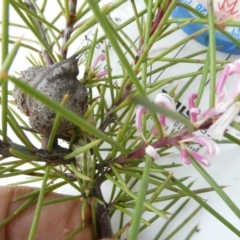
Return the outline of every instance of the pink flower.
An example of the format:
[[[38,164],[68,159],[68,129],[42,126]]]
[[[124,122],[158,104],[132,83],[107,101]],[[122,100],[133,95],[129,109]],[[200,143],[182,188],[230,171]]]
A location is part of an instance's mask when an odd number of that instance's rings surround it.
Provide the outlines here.
[[[137,131],[141,133],[142,131],[142,115],[147,113],[147,109],[146,108],[142,106],[138,106],[136,110],[136,116],[135,120],[136,126]]]
[[[189,108],[195,108],[195,104],[194,100],[197,98],[197,94],[195,93],[191,93],[189,96],[188,101],[189,99]]]
[[[189,110],[190,120],[193,122],[197,122],[197,117],[201,112],[201,110],[200,109],[195,107],[195,102],[193,101],[197,98],[197,94],[195,93],[191,93],[189,96],[188,101],[189,99]]]
[[[210,162],[208,160],[198,153],[194,151],[191,151],[190,153],[195,159],[197,161],[203,165],[207,167],[210,166]]]
[[[181,140],[181,143],[185,143],[188,142],[186,143],[192,142],[197,143],[201,145],[204,145],[207,149],[207,153],[212,156],[214,156],[218,154],[219,152],[219,148],[218,146],[214,141],[207,137],[203,136],[195,136]]]
[[[100,61],[105,61],[106,57],[107,56],[103,53],[99,55],[95,60],[91,67],[92,71],[94,71],[96,69],[97,65],[99,62]]]
[[[161,93],[157,94],[154,100],[155,104],[162,106],[163,106],[172,110],[176,110],[175,104],[173,100],[168,94],[164,93]],[[136,128],[138,132],[142,133],[142,115],[147,113],[148,110],[145,107],[141,106],[137,106],[136,112],[135,119]],[[164,126],[165,125],[166,117],[163,115],[159,115],[159,121],[162,126]],[[157,128],[154,128],[152,132],[152,135],[156,135],[158,132]],[[144,138],[143,135],[142,137]]]
[[[187,155],[189,154],[193,156],[195,159],[197,161],[205,166],[210,166],[210,162],[204,157],[195,151],[189,150],[185,144],[185,143],[189,143],[188,144],[192,142],[200,144],[205,146],[207,149],[206,153],[211,156],[214,156],[218,154],[219,153],[219,149],[217,144],[209,138],[204,136],[192,136],[194,137],[187,138],[180,141],[179,141],[181,148],[181,155],[182,161],[186,164],[190,164],[191,162]]]
[[[184,148],[181,152],[181,157],[183,162],[188,165],[192,162],[191,161],[188,157],[188,154],[193,155],[191,156],[195,158],[195,160],[196,160],[203,165],[207,167],[210,166],[210,162],[208,160],[198,153],[194,151],[189,151],[189,152],[185,149]]]
[[[100,60],[101,61],[105,61],[106,57],[107,56],[103,53],[99,55],[95,60],[91,67],[91,69],[94,73],[97,69],[97,66]],[[98,79],[103,77],[107,75],[108,73],[108,71],[106,70],[102,70],[104,71],[98,72],[96,73],[95,78],[97,78]]]
[[[234,62],[226,65],[222,72],[222,73],[216,87],[217,102],[215,106],[215,110],[219,113],[221,113],[225,112],[234,101],[237,96],[240,92],[240,80],[239,80],[235,89],[227,97],[227,92],[223,90],[228,76],[233,74],[236,73],[240,73],[240,59],[239,59]]]
[[[108,75],[108,71],[106,70],[99,72],[96,74],[96,78],[99,79],[107,75]]]
[[[236,73],[240,73],[240,59],[237,60],[232,63],[227,64],[224,68],[221,75],[219,80],[217,84],[216,90],[216,94],[219,96],[221,96],[222,92],[223,92],[223,88],[225,84],[226,80],[228,76],[233,74]]]
[[[187,164],[188,165],[192,162],[189,160],[187,154],[188,156],[188,151],[186,149],[182,149],[184,150],[181,150],[181,156],[183,163]]]

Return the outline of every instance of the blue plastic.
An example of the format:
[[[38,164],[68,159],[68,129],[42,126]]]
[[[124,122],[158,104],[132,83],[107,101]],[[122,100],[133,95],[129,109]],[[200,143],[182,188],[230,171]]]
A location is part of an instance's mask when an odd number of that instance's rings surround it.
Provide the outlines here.
[[[222,47],[217,49],[219,50],[218,51],[230,54],[240,54],[240,48],[238,47],[227,38],[220,33],[216,32],[216,46]],[[182,7],[177,6],[174,10],[172,14],[173,19],[174,18],[193,18],[189,11]],[[190,35],[199,30],[205,27],[201,24],[190,24],[186,26],[181,29],[187,34]],[[194,38],[197,41],[206,46],[210,45],[209,44],[209,36],[208,32],[206,32]],[[239,35],[240,33],[240,28],[236,28],[238,27],[234,28]]]

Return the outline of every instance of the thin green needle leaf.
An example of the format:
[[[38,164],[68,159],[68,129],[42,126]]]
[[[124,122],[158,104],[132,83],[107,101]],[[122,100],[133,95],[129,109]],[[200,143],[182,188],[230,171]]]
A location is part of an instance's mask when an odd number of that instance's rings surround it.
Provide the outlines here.
[[[0,228],[2,227],[11,221],[16,217],[22,212],[25,210],[34,203],[37,197],[35,196],[33,196],[33,197],[26,200],[19,208],[14,211],[14,213],[0,222]]]
[[[150,170],[150,166],[151,168],[152,161],[151,157],[147,155],[146,157],[145,168],[142,176],[139,193],[137,198],[136,201],[136,205],[134,210],[134,214],[132,218],[132,223],[130,229],[129,235],[128,236],[128,240],[132,240],[137,239],[138,234],[140,225],[142,212],[143,208],[143,204],[145,200],[146,196],[147,189],[148,185],[148,181]]]
[[[183,191],[189,196],[191,197],[197,202],[210,213],[215,217],[228,228],[238,236],[240,237],[240,231],[229,222],[227,221],[225,217],[222,216],[216,211],[211,207],[204,201],[194,193],[187,187],[177,180],[176,178],[172,177],[172,182],[174,183]],[[166,176],[167,176],[167,173],[163,173],[165,172],[161,173]]]
[[[153,19],[152,12],[153,5],[153,1],[149,1],[148,3],[147,10],[147,15],[145,31],[144,42],[144,49],[148,44],[150,36],[150,32],[152,24]],[[147,61],[144,61],[142,65],[142,84],[144,89],[146,88],[147,80]],[[141,45],[140,47],[142,47]]]
[[[69,47],[73,42],[74,41],[86,31],[90,29],[90,27],[95,26],[93,25],[97,23],[96,19],[97,20],[95,15],[94,15],[85,20],[84,22],[72,35],[64,46],[65,47]],[[102,13],[107,15],[108,14],[126,1],[127,0],[120,0],[111,4],[105,4],[100,10]],[[90,48],[90,46],[89,45],[76,52],[80,55],[83,52]],[[98,43],[107,38],[104,36],[100,38],[99,38],[97,42]],[[76,17],[79,13],[80,14],[82,18],[83,15],[83,12],[79,12],[79,10],[76,14]],[[123,25],[122,27],[124,27]]]
[[[158,26],[149,40],[149,44],[145,46],[145,47],[142,54],[139,59],[134,69],[138,70],[140,66],[141,63],[145,60],[148,53],[152,46],[155,42],[159,35],[160,37],[161,33],[161,32],[164,25],[168,19],[171,14],[172,11],[175,7],[178,1],[176,0],[172,0],[166,11],[163,16]],[[170,46],[167,50],[167,51],[163,51],[164,52],[163,56],[167,54],[167,52],[168,51],[170,52],[172,51]],[[173,48],[175,47],[173,46],[171,47]]]
[[[92,223],[92,219],[91,219],[89,220],[88,220],[84,222],[75,230],[64,239],[66,240],[70,240],[74,239],[74,235],[75,236],[91,223]]]
[[[63,175],[65,174],[55,168],[54,170],[60,177],[61,178],[67,183],[77,190],[79,192],[81,192],[81,189],[69,178],[71,177],[69,177],[65,175]]]
[[[9,109],[11,113],[16,119],[17,120],[25,127],[28,128],[30,128],[26,121],[24,120],[23,120],[22,116],[19,115],[14,109],[9,106]],[[41,138],[35,133],[32,133],[33,136],[40,142],[41,142]]]
[[[78,170],[74,164],[75,163],[71,163],[71,168],[72,170],[78,178],[88,181],[92,181],[93,180],[89,177],[83,174]]]
[[[51,154],[53,144],[55,140],[58,128],[60,124],[61,118],[62,118],[61,114],[57,113],[54,121],[52,129],[50,135],[47,147],[48,152],[50,152]],[[66,106],[67,102],[69,98],[69,94],[66,94],[62,100],[61,103],[62,106]]]
[[[196,208],[187,218],[182,220],[182,221],[176,229],[175,229],[166,237],[164,238],[167,240],[168,240],[172,239],[174,235],[184,227],[196,214],[200,211],[202,207],[200,206]]]
[[[166,223],[162,226],[160,230],[155,237],[154,240],[156,240],[160,239],[160,238],[165,230],[168,226],[175,218],[180,212],[187,204],[189,202],[190,198],[189,198],[185,200],[175,211],[170,217]]]
[[[62,202],[71,201],[77,199],[79,200],[81,197],[81,195],[75,195],[77,196],[73,196],[61,197],[56,199],[43,201],[42,206],[54,204]]]
[[[28,240],[34,240],[35,238],[35,234],[37,229],[40,216],[42,208],[43,202],[44,197],[47,183],[48,177],[50,171],[50,167],[46,167],[46,168],[42,184],[39,195],[38,200],[36,207],[35,213],[33,219],[30,231],[28,238]]]
[[[39,49],[35,48],[32,46],[28,44],[25,44],[21,42],[20,45],[22,47],[33,51],[37,53],[39,52]],[[14,44],[17,42],[10,39],[9,40],[9,44]],[[0,41],[2,41],[2,39],[0,36]]]
[[[83,221],[86,221],[86,213],[87,209],[88,199],[86,198],[84,198],[82,202],[82,212],[81,213]]]
[[[139,38],[141,39],[143,38],[142,34],[143,34],[142,28],[139,20],[140,18],[138,14],[135,0],[131,0],[132,7],[134,14],[135,21],[137,26]],[[135,50],[137,51],[137,49],[135,46]]]
[[[127,186],[124,180],[121,175],[114,166],[111,166],[111,168],[113,171],[114,175],[118,180],[118,181],[123,187],[127,188]]]
[[[209,108],[210,108],[214,107],[215,103],[215,97],[216,77],[216,40],[215,21],[215,15],[214,11],[213,0],[207,0],[208,8],[208,15],[209,35],[209,51],[210,71],[210,89],[209,104]]]
[[[123,186],[111,176],[109,174],[105,173],[105,177],[115,184],[116,185],[131,198],[135,200],[135,202],[138,198],[138,196],[132,192],[127,188],[123,188]],[[160,210],[156,208],[152,205],[145,201],[143,202],[145,203],[143,203],[146,208],[151,211],[157,214],[161,217],[167,219],[166,213],[165,212]]]
[[[0,170],[0,175],[4,174],[6,172],[11,172],[16,168],[19,166],[23,165],[23,164],[27,162],[23,161],[18,161],[14,164],[13,162],[9,167],[5,167]]]
[[[206,82],[209,70],[210,64],[210,58],[209,56],[210,48],[208,48],[208,51],[205,63],[203,68],[203,72],[200,85],[198,91],[197,95],[197,99],[195,101],[195,106],[198,107],[202,98],[206,84]]]
[[[17,8],[21,9],[27,14],[31,16],[39,21],[43,23],[51,29],[55,30],[58,34],[61,34],[61,30],[46,20],[43,16],[39,16],[39,15],[30,10],[22,4],[20,4],[17,2],[15,2]],[[36,4],[33,5],[36,6]]]
[[[15,156],[21,159],[26,160],[33,161],[37,161],[39,158],[38,157],[33,155],[34,156],[30,156],[16,150],[12,148],[10,148],[9,151],[10,152]]]
[[[123,138],[122,129],[120,128],[117,133],[116,140],[118,143],[122,143]],[[118,151],[117,148],[114,147],[112,150],[111,157],[112,155],[112,159],[115,159]]]
[[[229,138],[227,139],[231,140],[231,142],[235,143],[239,145],[240,145],[240,141],[239,138],[233,136],[226,132],[225,131],[224,137]]]
[[[133,213],[129,211],[124,207],[117,205],[112,206],[117,209],[127,215],[131,217],[132,219],[134,217],[134,213]],[[142,218],[140,218],[140,222],[148,226],[150,226],[150,223],[144,219]]]
[[[85,145],[80,147],[76,150],[69,154],[65,156],[64,157],[65,160],[75,157],[78,155],[87,151],[100,143],[101,140],[95,140]]]
[[[158,197],[161,192],[166,188],[166,184],[168,184],[168,183],[172,177],[172,174],[168,174],[170,175],[165,179],[165,181],[159,185],[156,189],[153,194],[148,201],[150,203],[154,202],[156,198],[157,197]]]
[[[198,227],[198,224],[195,226],[194,227],[184,239],[187,240],[191,240],[194,234],[200,231]]]
[[[18,123],[14,117],[12,115],[10,111],[8,111],[8,122],[11,127],[12,128],[14,132],[17,136],[28,149],[29,151],[34,152],[34,148],[31,142],[26,135],[22,129],[18,124]]]
[[[239,219],[240,217],[240,210],[231,199],[223,190],[222,187],[217,184],[214,180],[197,161],[193,160],[192,163],[193,165],[204,178],[212,187],[221,198],[232,211]]]
[[[38,178],[32,178],[28,180],[24,181],[21,181],[15,182],[11,184],[8,184],[13,186],[24,185],[30,183],[42,181],[42,177]]]
[[[19,7],[17,6],[15,1],[12,0],[10,1],[12,6],[18,14],[28,27],[31,31],[36,37],[41,44],[51,57],[54,61],[56,61],[55,56],[54,57],[53,53],[49,47],[43,40],[39,32],[35,28],[35,24],[32,25],[24,15],[21,11]]]
[[[8,54],[4,60],[2,64],[2,70],[0,71],[5,71],[7,72],[10,68],[12,64],[12,63],[16,56],[19,49],[19,47],[21,44],[22,38],[19,38],[18,41],[16,41],[12,47],[10,54],[9,52]]]
[[[111,68],[112,70],[111,66],[111,62],[110,64],[111,59],[109,55],[109,51],[108,46],[105,42],[105,48],[106,58],[106,62],[108,73],[108,79],[109,87],[111,98],[111,102],[114,103],[114,85],[112,77]]]
[[[5,0],[7,1],[2,2],[2,43],[1,50],[2,52],[1,57],[2,61],[1,64],[3,68],[4,63],[8,56],[8,48],[9,28],[9,0]],[[0,75],[0,81],[2,84],[2,100],[1,98],[2,104],[2,132],[3,142],[6,143],[8,142],[7,131],[7,117],[8,107],[7,109],[8,103],[8,83],[2,79],[3,71]],[[4,70],[7,72],[8,68]]]
[[[94,51],[96,46],[96,42],[98,33],[98,27],[95,31],[92,42],[90,49],[88,52],[86,63],[86,66],[82,81],[81,81],[83,84],[87,82],[88,78],[91,78],[90,73],[95,69],[91,69],[91,67]]]
[[[179,99],[180,99],[182,95],[186,92],[189,87],[196,78],[198,76],[194,75],[184,84],[184,85],[174,99],[176,103]],[[202,70],[202,66],[199,70],[198,68],[198,71]]]
[[[65,9],[64,7],[65,12],[64,10],[66,20],[66,24],[68,25],[70,21],[69,5],[69,1],[68,0],[64,0],[64,5]]]
[[[111,30],[111,28],[109,25],[109,23],[106,18],[101,12],[97,4],[93,1],[88,1],[88,3],[94,13],[96,18],[104,30],[106,35],[111,43],[119,58],[122,64],[125,68],[128,73],[131,80],[134,84],[138,92],[142,97],[146,97],[145,91],[144,91],[137,78],[136,75],[126,57],[122,51],[118,43],[115,39],[115,35],[114,34]]]
[[[48,31],[54,40],[54,42],[58,49],[60,49],[60,45],[58,39],[55,35],[53,31],[53,29],[57,31],[60,37],[62,32],[55,26],[54,25],[54,24],[49,23],[45,18],[45,17],[36,2],[36,1],[31,0],[31,2],[35,8],[37,12],[37,16],[41,17],[43,19],[39,20],[41,23],[45,23],[46,27],[46,37],[48,37],[50,43],[50,41],[51,41],[49,37],[48,36]]]
[[[15,198],[14,201],[17,201],[28,198],[35,196],[38,197],[40,192],[40,189],[36,189],[38,190],[34,190],[30,192]],[[51,192],[62,186],[66,184],[64,180],[63,182],[59,182],[55,184],[51,185],[48,185],[45,189],[45,191],[46,193]],[[43,166],[43,170],[47,169],[46,168],[46,166]],[[49,177],[51,177],[51,175],[49,172]],[[44,175],[43,176],[44,178]]]
[[[95,205],[96,203],[93,199],[91,202],[91,208],[92,216],[91,214],[92,218],[92,224],[94,239],[98,239],[97,234],[97,226],[96,222],[97,224],[96,215],[96,210]]]
[[[43,0],[43,2],[41,8],[40,7],[41,12],[44,12],[46,7],[47,1],[48,0]]]
[[[83,119],[87,120],[91,115],[92,113],[93,115],[93,111],[98,103],[98,99],[97,99],[91,104],[93,105],[89,106],[83,117]]]

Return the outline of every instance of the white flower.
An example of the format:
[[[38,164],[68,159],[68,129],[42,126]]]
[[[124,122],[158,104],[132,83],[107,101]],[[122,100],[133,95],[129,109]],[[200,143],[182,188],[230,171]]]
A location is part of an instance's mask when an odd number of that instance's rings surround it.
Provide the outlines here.
[[[175,110],[176,112],[176,106],[174,101],[172,97],[169,95],[165,93],[160,93],[158,94],[157,94],[154,100],[155,104],[162,106],[171,110]],[[159,121],[160,125],[164,127],[166,123],[166,118],[165,116],[160,114],[159,117]],[[151,134],[156,135],[158,131],[157,131],[156,127]],[[171,127],[169,127],[168,132],[171,132],[173,125],[173,123]]]
[[[208,131],[212,138],[218,140],[222,140],[224,134],[226,130],[233,121],[238,114],[240,110],[240,102],[238,101],[239,102],[234,102],[226,111],[225,113],[224,113],[210,126],[209,131]]]
[[[155,148],[150,145],[149,145],[145,148],[145,152],[155,160],[159,160],[160,158],[160,156],[157,152]]]

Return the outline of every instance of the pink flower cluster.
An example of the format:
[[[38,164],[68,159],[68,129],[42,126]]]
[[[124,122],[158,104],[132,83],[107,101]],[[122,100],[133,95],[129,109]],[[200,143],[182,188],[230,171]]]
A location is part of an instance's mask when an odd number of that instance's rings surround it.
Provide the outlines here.
[[[193,143],[197,143],[205,146],[207,150],[207,154],[211,156],[215,156],[219,151],[217,144],[209,138],[208,137],[200,136],[193,136],[191,137],[185,138],[179,141],[178,143],[181,149],[181,155],[183,163],[188,164],[192,163],[189,157],[189,155],[190,155],[196,159],[197,161],[205,166],[209,166],[210,162],[204,157],[195,151],[193,151],[187,147],[188,144]],[[155,98],[154,102],[158,105],[165,107],[172,110],[176,110],[175,104],[173,99],[168,94],[164,93],[159,93]],[[136,110],[136,128],[138,132],[142,135],[143,139],[147,142],[144,137],[142,133],[142,115],[146,114],[148,110],[144,107],[140,106],[138,106]],[[145,152],[155,160],[159,160],[160,156],[157,151],[153,146],[149,145],[145,148]],[[165,126],[166,117],[163,115],[159,115],[159,122],[161,126]],[[155,135],[157,133],[157,129],[153,129],[152,135]],[[195,99],[196,95],[192,95],[190,103],[192,104],[192,99]],[[191,104],[192,108],[195,106]]]
[[[240,79],[239,79],[235,88],[231,93],[224,90],[225,83],[229,75],[236,74],[240,74],[240,59],[232,63],[226,65],[221,75],[216,87],[216,102],[214,107],[206,110],[202,114],[200,108],[195,106],[195,100],[197,97],[197,93],[191,93],[188,98],[189,104],[189,114],[190,120],[196,128],[194,129],[199,129],[202,125],[210,120],[213,122],[208,131],[212,139],[204,136],[192,136],[183,138],[175,144],[179,144],[181,151],[181,156],[182,160],[186,165],[191,163],[189,156],[192,156],[197,161],[205,166],[209,166],[210,162],[203,156],[197,152],[190,149],[188,145],[192,143],[196,143],[205,146],[207,150],[206,153],[211,156],[214,156],[218,154],[219,150],[218,145],[211,139],[222,140],[225,132],[231,124],[237,117],[240,111],[240,101],[236,101],[236,99],[240,93]],[[176,110],[174,101],[168,94],[160,93],[155,97],[155,104],[160,105],[172,110]],[[147,109],[141,106],[139,106],[136,111],[136,127],[138,132],[142,133],[142,128],[141,124],[142,120],[142,115],[147,113]],[[147,154],[156,160],[160,159],[160,156],[157,151],[153,146],[149,145],[145,148],[146,155]],[[160,114],[159,119],[160,126],[164,126],[165,124],[166,117]],[[154,129],[151,135],[156,135],[158,129]]]
[[[157,94],[154,100],[155,104],[168,108],[172,110],[176,110],[175,104],[173,99],[168,94],[164,93],[160,93],[158,94]],[[138,106],[136,110],[136,120],[135,118],[136,127],[137,131],[141,134],[142,138],[147,142],[149,142],[145,138],[142,133],[142,115],[146,114],[148,110],[144,107],[142,106]],[[158,154],[156,149],[150,145],[149,145],[145,148],[145,152],[154,159],[157,160],[160,158],[160,155]],[[164,127],[166,122],[166,118],[164,115],[160,114],[158,118],[159,122],[162,127]],[[152,132],[152,136],[156,135],[158,132],[157,128],[154,128]]]
[[[232,92],[228,93],[229,92],[224,91],[224,86],[226,82],[228,76],[236,73],[240,74],[240,59],[234,62],[226,65],[221,75],[216,87],[216,103],[214,107],[205,111],[201,115],[201,110],[195,107],[194,101],[197,97],[197,94],[194,93],[189,95],[189,107],[190,119],[196,128],[198,128],[203,124],[209,119],[218,119],[209,127],[208,132],[212,138],[218,140],[222,140],[224,134],[226,130],[240,112],[240,101],[235,101],[236,97],[240,94],[240,78],[235,88]]]

